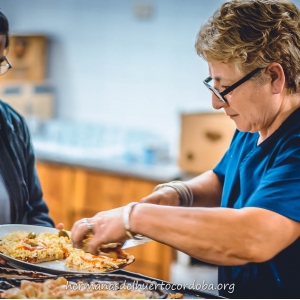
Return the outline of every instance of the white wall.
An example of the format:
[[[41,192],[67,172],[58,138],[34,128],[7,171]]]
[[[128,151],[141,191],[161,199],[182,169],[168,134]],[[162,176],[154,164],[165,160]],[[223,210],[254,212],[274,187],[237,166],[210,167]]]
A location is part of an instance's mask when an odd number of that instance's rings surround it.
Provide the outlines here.
[[[0,0],[0,7],[9,19],[12,33],[44,33],[50,37],[49,76],[57,90],[57,112],[59,118],[109,123],[127,127],[135,127],[160,132],[168,136],[175,146],[179,132],[179,115],[180,111],[203,110],[211,110],[210,95],[201,81],[208,75],[206,63],[196,55],[194,48],[195,38],[199,28],[223,1],[219,0],[145,0],[153,5],[153,17],[149,19],[139,19],[134,15],[135,0]],[[300,0],[294,2],[299,4]]]

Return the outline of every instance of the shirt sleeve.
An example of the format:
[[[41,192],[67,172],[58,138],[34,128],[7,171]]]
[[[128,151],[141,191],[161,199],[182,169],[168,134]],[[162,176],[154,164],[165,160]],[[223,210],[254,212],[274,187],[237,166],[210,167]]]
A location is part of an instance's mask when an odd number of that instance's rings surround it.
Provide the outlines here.
[[[246,207],[257,207],[270,210],[287,217],[300,223],[300,136],[294,136],[281,147],[273,160],[272,166],[270,166],[257,188],[251,195],[245,206]]]

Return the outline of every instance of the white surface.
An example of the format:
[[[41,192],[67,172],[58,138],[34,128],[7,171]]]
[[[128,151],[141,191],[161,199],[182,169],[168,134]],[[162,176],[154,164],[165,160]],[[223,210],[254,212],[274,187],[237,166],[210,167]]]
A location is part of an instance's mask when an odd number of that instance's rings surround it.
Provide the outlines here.
[[[38,160],[51,162],[68,164],[76,166],[90,168],[105,172],[109,172],[142,178],[163,182],[167,182],[182,177],[182,172],[176,164],[159,165],[131,164],[119,159],[104,159],[101,155],[93,156],[87,150],[83,151],[75,148],[71,151],[72,147],[60,145],[57,143],[44,143],[36,141],[33,141],[36,156]]]
[[[177,263],[180,265],[184,266],[188,266],[190,263],[191,257],[186,254],[182,252],[178,251],[177,252]]]

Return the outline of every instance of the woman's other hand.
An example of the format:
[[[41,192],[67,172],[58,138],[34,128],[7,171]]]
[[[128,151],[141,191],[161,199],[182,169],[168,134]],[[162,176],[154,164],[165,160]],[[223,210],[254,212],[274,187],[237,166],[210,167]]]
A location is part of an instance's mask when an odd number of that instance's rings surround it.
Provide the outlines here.
[[[98,249],[100,245],[109,243],[114,242],[123,243],[128,238],[126,234],[123,222],[123,213],[124,207],[120,207],[112,210],[100,212],[91,218],[85,218],[75,222],[72,228],[71,233],[71,240],[74,247],[78,248],[82,248],[82,240],[86,238],[86,235],[92,231],[94,235],[90,241],[88,245],[88,252],[95,255],[98,254]]]
[[[5,260],[2,258],[0,258],[0,265],[6,265],[7,264],[6,260]]]
[[[162,205],[171,206],[179,206],[180,204],[180,200],[178,192],[174,189],[170,187],[164,187],[160,189],[145,197],[140,200],[140,203],[145,203]]]
[[[64,229],[64,224],[63,223],[59,223],[56,225],[56,229],[60,230]]]

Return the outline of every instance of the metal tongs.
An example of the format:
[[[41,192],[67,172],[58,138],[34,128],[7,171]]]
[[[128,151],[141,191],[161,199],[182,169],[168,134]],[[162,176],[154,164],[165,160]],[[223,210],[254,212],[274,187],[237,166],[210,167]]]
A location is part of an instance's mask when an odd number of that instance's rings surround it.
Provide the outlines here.
[[[149,242],[153,240],[151,239],[146,237],[142,237],[144,238],[138,240],[134,239],[130,239],[126,240],[124,244],[121,249],[125,249],[130,248],[144,244]]]

